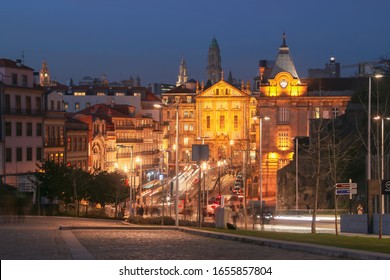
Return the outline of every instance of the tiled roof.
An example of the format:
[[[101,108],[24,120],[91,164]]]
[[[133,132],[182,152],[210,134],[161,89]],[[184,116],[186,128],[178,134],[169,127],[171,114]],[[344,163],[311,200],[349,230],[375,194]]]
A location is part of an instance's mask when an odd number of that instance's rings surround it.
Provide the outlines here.
[[[19,67],[15,61],[8,59],[0,58],[0,67],[9,68],[13,68],[29,70],[34,71],[34,69],[26,66],[22,64]]]

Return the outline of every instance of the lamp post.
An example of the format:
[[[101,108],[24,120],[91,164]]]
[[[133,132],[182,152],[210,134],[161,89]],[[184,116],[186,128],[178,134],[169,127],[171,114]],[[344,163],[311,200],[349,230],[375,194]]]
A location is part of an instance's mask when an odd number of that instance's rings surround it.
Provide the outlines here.
[[[384,120],[390,120],[390,117],[385,117],[377,116],[373,118],[376,120],[381,120],[381,160],[380,167],[381,175],[378,174],[379,195],[379,239],[383,238],[382,237],[383,225],[383,219],[382,215],[384,214],[384,201],[382,193],[381,182],[384,178],[384,149]],[[378,167],[379,165],[379,159],[378,161]]]
[[[179,150],[180,152],[179,145],[179,102],[176,102],[176,103],[171,106],[170,106],[163,104],[155,104],[154,107],[159,108],[163,108],[161,107],[166,106],[170,107],[175,106],[176,110],[176,125],[175,144],[176,148],[175,163],[176,182],[175,191],[175,226],[179,226],[178,212],[179,192]]]
[[[136,161],[139,165],[140,167],[139,184],[139,205],[143,204],[142,203],[142,189],[143,175],[142,164],[143,166],[142,159],[141,157],[137,157],[136,160]]]
[[[230,141],[230,148],[231,146],[230,151],[231,155],[230,156],[230,168],[234,167],[233,166],[233,149],[234,141],[232,138]]]
[[[296,163],[295,177],[296,181],[295,180],[296,188],[295,200],[295,204],[296,214],[298,211],[299,206],[298,203],[298,194],[299,196],[298,187],[299,183],[298,174],[298,168],[299,160],[298,162],[299,150],[299,139],[300,138],[296,137],[296,144],[295,142],[296,153],[295,157]]]
[[[262,130],[262,123],[263,119],[265,120],[269,120],[270,118],[266,116],[265,117],[257,116],[253,118],[255,118],[259,119],[259,172],[258,189],[260,205],[260,222],[262,229],[263,227],[263,210],[262,199],[263,201],[262,194],[262,139],[263,135]]]
[[[369,82],[368,105],[368,121],[367,140],[367,179],[370,180],[371,178],[371,115],[372,115],[371,111],[372,106],[371,101],[372,91],[372,76],[369,76]],[[373,76],[375,78],[381,78],[384,76],[381,74],[377,74]]]

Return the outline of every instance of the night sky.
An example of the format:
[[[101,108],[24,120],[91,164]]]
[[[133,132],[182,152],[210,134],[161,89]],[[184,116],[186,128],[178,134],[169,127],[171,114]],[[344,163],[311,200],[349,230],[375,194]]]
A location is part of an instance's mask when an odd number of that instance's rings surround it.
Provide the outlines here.
[[[307,77],[307,68],[323,68],[332,55],[343,65],[375,60],[381,57],[390,55],[390,35],[389,20],[390,0],[332,0],[324,1],[302,0],[285,0],[273,1],[251,0],[239,1],[233,0],[75,0],[14,0],[2,2],[0,6],[0,57],[15,60],[24,56],[24,64],[40,71],[42,61],[46,60],[53,79],[63,83],[70,78],[77,82],[85,76],[99,77],[104,73],[110,83],[139,75],[143,86],[155,82],[176,83],[179,65],[182,55],[186,60],[189,77],[201,81],[206,79],[207,52],[211,41],[215,35],[221,50],[222,66],[226,74],[231,70],[235,79],[252,80],[256,76],[260,59],[275,59],[282,40],[282,33],[286,31],[288,44],[300,77]],[[345,77],[357,72],[357,68],[341,69]]]

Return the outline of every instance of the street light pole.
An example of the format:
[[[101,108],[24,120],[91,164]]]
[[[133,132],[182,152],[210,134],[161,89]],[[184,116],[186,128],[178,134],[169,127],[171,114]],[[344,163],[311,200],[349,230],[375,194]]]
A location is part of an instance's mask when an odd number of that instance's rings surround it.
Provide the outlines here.
[[[232,138],[230,141],[230,148],[231,146],[230,153],[231,153],[230,160],[230,168],[234,167],[233,166],[233,146],[234,142]]]
[[[299,146],[298,142],[299,140],[297,136],[296,138],[296,153],[295,157],[296,163],[296,183],[296,191],[295,204],[296,214],[298,211],[299,206],[298,203],[298,194],[299,196],[298,187],[299,183],[298,174],[298,168],[299,160],[298,162],[299,150]]]
[[[175,106],[176,108],[176,130],[175,141],[176,149],[175,164],[176,182],[175,193],[176,191],[175,198],[175,226],[179,226],[178,212],[179,192],[179,141],[179,102],[176,102]],[[162,108],[164,105],[159,104],[155,104],[154,107],[158,108]]]
[[[372,78],[370,75],[369,80],[369,85],[368,104],[368,119],[367,144],[367,180],[371,180],[371,94],[372,96],[371,90],[371,86]]]
[[[263,208],[262,199],[263,201],[262,192],[262,146],[262,142],[263,132],[262,134],[263,119],[265,120],[269,120],[270,118],[266,116],[264,117],[258,116],[252,117],[255,118],[259,119],[259,171],[258,188],[260,207],[260,223],[262,230],[263,228]]]
[[[133,175],[134,164],[133,159],[133,146],[130,146],[131,156],[131,161],[130,174],[129,191],[129,205],[130,203],[129,210],[129,215],[130,217],[133,213],[132,206],[132,191],[133,181],[132,183]]]
[[[176,106],[176,135],[175,139],[176,145],[176,157],[175,161],[176,173],[176,177],[175,196],[175,226],[178,227],[179,225],[178,212],[179,192],[179,104],[177,101]]]

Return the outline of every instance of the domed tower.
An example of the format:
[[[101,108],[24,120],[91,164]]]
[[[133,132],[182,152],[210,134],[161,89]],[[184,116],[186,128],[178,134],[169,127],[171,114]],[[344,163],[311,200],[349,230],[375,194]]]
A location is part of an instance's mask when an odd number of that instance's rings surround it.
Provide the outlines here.
[[[218,44],[216,38],[214,37],[211,42],[210,47],[209,45],[208,57],[207,72],[208,80],[210,80],[211,84],[213,84],[221,80],[221,71],[222,73],[221,60],[220,49]]]

